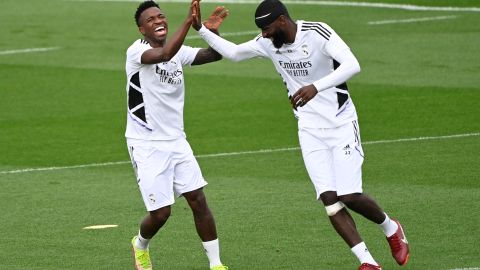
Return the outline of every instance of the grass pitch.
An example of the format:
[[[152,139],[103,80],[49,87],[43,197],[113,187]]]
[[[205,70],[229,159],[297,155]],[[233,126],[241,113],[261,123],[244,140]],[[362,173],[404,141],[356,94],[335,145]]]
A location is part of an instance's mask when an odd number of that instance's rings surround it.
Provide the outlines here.
[[[145,211],[136,185],[123,138],[126,112],[124,63],[126,49],[139,35],[132,18],[137,2],[1,0],[0,8],[0,179],[0,269],[132,269],[130,242]],[[402,269],[459,269],[480,267],[478,251],[480,217],[479,151],[480,52],[480,13],[473,11],[415,11],[361,7],[306,5],[290,4],[292,18],[327,22],[346,40],[360,61],[363,71],[348,83],[358,111],[366,155],[364,167],[364,190],[375,198],[389,214],[402,220],[411,246],[411,261]],[[333,230],[306,174],[299,150],[291,150],[223,156],[207,156],[212,154],[298,147],[296,125],[281,81],[268,60],[253,60],[237,64],[224,60],[218,63],[186,69],[186,97],[185,122],[187,135],[209,184],[206,193],[217,222],[223,261],[233,269],[356,269],[358,263],[348,248]],[[154,267],[158,269],[207,269],[208,264],[195,231],[190,211],[184,200],[179,199],[173,208],[173,216],[151,244]],[[401,269],[391,257],[382,233],[375,225],[354,214],[359,229],[374,257],[386,269]],[[222,27],[222,34],[256,30],[252,19],[256,4],[228,4],[231,14]],[[435,5],[446,7],[480,7],[479,1],[430,0],[385,1],[391,4]],[[171,33],[186,15],[187,3],[159,3],[168,15]],[[372,25],[368,22],[444,17],[450,18],[421,22]],[[192,29],[185,44],[193,46],[206,46]],[[117,224],[117,228],[87,231],[81,228],[100,224]],[[404,138],[449,136],[457,134],[470,135],[425,140],[395,141]],[[32,48],[52,48],[43,52],[5,53]],[[256,34],[228,37],[235,42],[247,41]],[[70,166],[119,162],[115,165],[74,168]],[[204,17],[216,5],[207,3],[202,5]],[[30,168],[48,168],[42,171],[12,172]]]

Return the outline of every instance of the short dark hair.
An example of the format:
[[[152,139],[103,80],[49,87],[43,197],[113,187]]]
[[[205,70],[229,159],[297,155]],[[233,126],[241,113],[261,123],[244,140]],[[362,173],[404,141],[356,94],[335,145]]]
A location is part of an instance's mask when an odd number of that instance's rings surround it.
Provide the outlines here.
[[[255,23],[259,28],[263,28],[269,25],[275,21],[279,16],[283,15],[290,19],[288,11],[285,5],[281,1],[277,0],[263,0],[259,5],[256,10],[255,15]]]
[[[155,7],[160,8],[158,4],[156,2],[149,0],[141,3],[138,7],[135,13],[135,21],[138,27],[139,25],[140,27],[140,22],[139,22],[141,14],[147,9],[153,7]]]

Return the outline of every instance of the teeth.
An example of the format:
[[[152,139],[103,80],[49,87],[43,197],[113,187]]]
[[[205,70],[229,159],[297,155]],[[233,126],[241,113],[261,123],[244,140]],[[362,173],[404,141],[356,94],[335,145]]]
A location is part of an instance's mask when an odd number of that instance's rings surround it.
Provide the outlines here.
[[[161,27],[158,27],[154,30],[157,31],[161,31],[165,29],[165,27],[163,26],[159,26]]]

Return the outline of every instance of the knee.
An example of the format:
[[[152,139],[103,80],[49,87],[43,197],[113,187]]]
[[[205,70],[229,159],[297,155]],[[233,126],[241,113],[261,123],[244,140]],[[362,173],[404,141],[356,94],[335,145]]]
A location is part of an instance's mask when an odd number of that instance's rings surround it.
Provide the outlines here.
[[[150,212],[150,217],[157,223],[164,223],[167,221],[171,214],[171,207],[169,206],[165,207],[163,207],[161,208]]]
[[[357,202],[360,194],[354,193],[355,194],[351,194],[343,195],[338,197],[340,201],[346,205],[349,208],[355,207],[355,205]]]
[[[185,194],[185,197],[192,211],[197,212],[203,212],[207,210],[208,208],[205,195],[202,191],[197,191],[199,190]]]
[[[332,191],[328,191],[321,194],[320,197],[325,207],[327,214],[329,217],[333,217],[335,215],[345,207],[345,206],[339,199],[336,192]]]
[[[331,205],[339,201],[339,197],[338,199],[337,194],[335,191],[327,191],[320,194],[320,198],[324,205],[326,206]]]

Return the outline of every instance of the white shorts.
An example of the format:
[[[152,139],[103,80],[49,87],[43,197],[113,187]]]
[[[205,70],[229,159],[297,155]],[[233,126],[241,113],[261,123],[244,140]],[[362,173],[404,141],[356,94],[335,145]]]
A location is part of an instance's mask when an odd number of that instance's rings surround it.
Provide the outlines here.
[[[191,147],[184,137],[176,140],[166,141],[147,141],[127,139],[128,150],[136,174],[138,185],[148,212],[173,204],[175,200],[175,196],[179,197],[184,193],[196,190],[208,184],[203,177],[199,166],[193,154]]]
[[[338,196],[349,194],[362,192],[362,165],[364,158],[364,154],[361,146],[359,125],[356,120],[352,122],[336,128],[299,128],[299,140],[305,165],[311,180],[316,190],[317,199],[319,199],[321,194],[326,191],[336,191]]]

